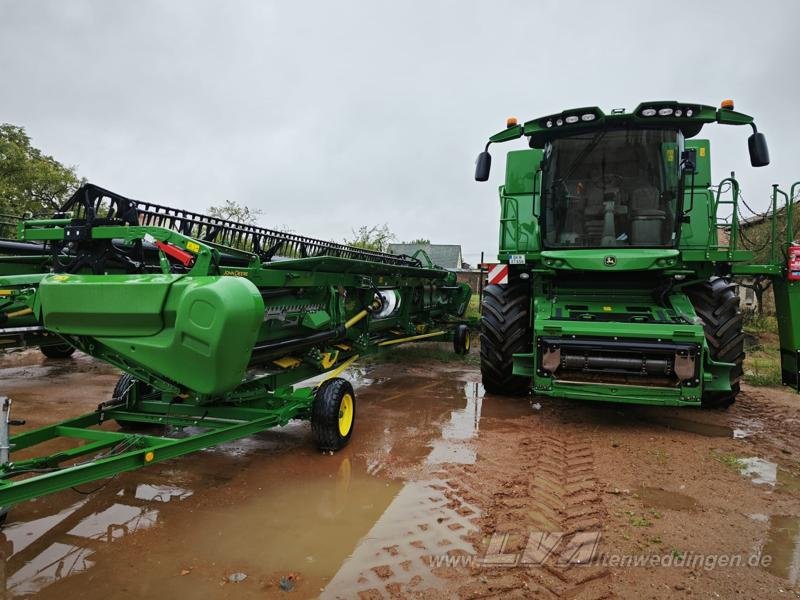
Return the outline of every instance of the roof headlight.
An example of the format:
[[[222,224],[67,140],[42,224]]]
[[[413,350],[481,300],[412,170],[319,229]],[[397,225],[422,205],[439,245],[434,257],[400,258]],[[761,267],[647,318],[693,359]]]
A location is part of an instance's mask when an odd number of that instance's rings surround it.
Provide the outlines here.
[[[656,109],[652,108],[647,108],[642,110],[642,116],[646,117],[650,117],[656,115]]]
[[[571,116],[567,116],[565,120],[567,124],[573,124],[579,121],[579,117],[576,115],[569,115]]]
[[[563,120],[559,118],[556,122],[556,125],[559,126],[563,125]]]
[[[593,121],[596,117],[597,116],[593,113],[586,113],[581,116],[581,120],[585,122]]]
[[[666,108],[666,107],[658,110],[658,115],[661,116],[668,116],[672,115],[674,111],[673,110],[672,108]]]
[[[546,126],[547,128],[551,128],[553,125],[553,121],[551,120],[547,120],[546,122]]]
[[[693,110],[691,109],[687,109],[686,111],[686,115],[687,117],[691,117],[693,114]]]
[[[674,111],[674,115],[677,117],[683,116],[682,115],[682,111],[681,109],[677,109]]]

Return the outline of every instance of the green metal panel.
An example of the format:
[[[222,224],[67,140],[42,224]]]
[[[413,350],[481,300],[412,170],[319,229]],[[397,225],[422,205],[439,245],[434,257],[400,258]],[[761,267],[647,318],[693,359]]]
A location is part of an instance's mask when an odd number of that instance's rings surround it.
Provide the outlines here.
[[[609,273],[620,271],[638,271],[655,269],[659,270],[674,267],[677,263],[680,251],[673,249],[643,249],[609,248],[605,249],[549,250],[540,253],[545,266],[555,269],[591,271],[603,271]]]
[[[164,316],[162,312],[168,294],[173,283],[182,279],[184,275],[108,275],[102,276],[61,274],[45,277],[39,287],[39,295],[43,308],[44,323],[47,328],[58,333],[78,335],[109,335],[148,336],[156,334],[164,328]]]
[[[685,149],[695,149],[695,171],[693,181],[691,174],[687,175],[688,183],[693,184],[695,188],[703,189],[708,188],[711,184],[710,142],[706,139],[690,139],[685,141]]]
[[[534,188],[534,175],[538,171],[543,154],[542,150],[531,149],[508,152],[506,160],[505,193],[509,195],[528,194],[533,194]]]
[[[98,343],[130,361],[202,394],[219,394],[236,387],[242,380],[264,314],[264,305],[258,290],[248,279],[233,277],[195,277],[176,275],[53,275],[44,279],[39,289],[44,325],[50,330],[65,335],[90,336]]]
[[[540,239],[537,209],[540,181],[540,172],[539,167],[543,154],[541,150],[530,149],[509,152],[507,156],[505,185],[501,190],[500,198],[501,206],[499,248],[501,253],[525,253],[538,251],[540,247]]]
[[[782,379],[784,384],[793,386],[800,391],[800,281],[789,281],[784,274],[772,278],[775,303],[779,333],[781,358]]]

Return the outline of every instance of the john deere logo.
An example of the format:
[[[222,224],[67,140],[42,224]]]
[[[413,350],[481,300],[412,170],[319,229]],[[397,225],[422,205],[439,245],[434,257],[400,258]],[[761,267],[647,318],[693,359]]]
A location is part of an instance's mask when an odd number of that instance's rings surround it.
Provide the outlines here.
[[[616,265],[617,261],[616,257],[612,255],[611,255],[604,257],[604,262],[605,266],[610,267],[612,267]]]

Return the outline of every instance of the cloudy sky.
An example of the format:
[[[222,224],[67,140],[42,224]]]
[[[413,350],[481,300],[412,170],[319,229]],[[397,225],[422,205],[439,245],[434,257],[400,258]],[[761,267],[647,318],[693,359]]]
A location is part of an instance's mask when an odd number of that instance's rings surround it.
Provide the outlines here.
[[[340,240],[358,225],[387,223],[400,240],[429,236],[434,242],[463,244],[466,260],[475,264],[481,250],[496,253],[498,206],[495,188],[501,183],[503,146],[496,147],[494,174],[488,185],[472,181],[474,158],[489,135],[503,128],[509,114],[525,120],[572,107],[632,108],[642,100],[672,99],[714,104],[730,96],[739,110],[752,114],[769,139],[773,165],[756,171],[749,166],[745,142],[750,128],[710,127],[714,176],[719,179],[735,169],[749,203],[765,207],[770,184],[800,180],[798,105],[800,101],[800,37],[796,34],[800,3],[792,1],[528,2],[409,1],[315,2],[221,1],[0,1],[0,120],[24,126],[36,144],[92,181],[129,196],[201,211],[228,198],[262,209],[264,226],[286,226],[307,235]]]

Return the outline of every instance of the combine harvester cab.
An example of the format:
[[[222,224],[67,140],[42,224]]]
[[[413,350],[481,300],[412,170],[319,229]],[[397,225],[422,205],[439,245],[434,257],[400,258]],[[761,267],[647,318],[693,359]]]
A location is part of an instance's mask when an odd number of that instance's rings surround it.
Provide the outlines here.
[[[337,376],[360,357],[403,342],[451,340],[456,353],[469,351],[469,330],[461,318],[470,300],[469,286],[457,283],[455,274],[432,264],[424,253],[411,257],[376,252],[132,200],[92,185],[84,185],[54,218],[19,222],[19,240],[4,242],[0,265],[0,337],[8,348],[58,340],[124,370],[111,398],[91,414],[8,438],[10,399],[0,399],[0,506],[5,506],[251,434],[296,419],[310,419],[315,440],[321,450],[336,451],[349,442],[357,413],[354,390],[348,381]],[[58,453],[15,461],[14,454],[59,437],[84,443]],[[179,437],[129,432],[125,428],[144,424],[192,428],[192,434]],[[19,270],[26,260],[35,265],[27,275]],[[36,259],[19,259],[23,251]]]
[[[785,383],[797,385],[800,314],[800,290],[784,257],[796,256],[797,276],[800,280],[800,248],[794,251],[790,192],[785,207],[778,207],[779,187],[773,188],[771,256],[759,262],[741,241],[739,217],[739,186],[733,175],[712,187],[709,141],[695,138],[706,123],[749,125],[753,131],[748,142],[752,166],[769,164],[766,142],[750,116],[734,111],[732,101],[724,101],[720,109],[698,104],[667,101],[642,103],[631,113],[619,109],[606,114],[597,107],[579,108],[518,124],[510,118],[506,129],[492,136],[477,162],[475,179],[487,181],[491,164],[489,145],[527,137],[529,148],[507,153],[505,184],[500,189],[499,261],[510,266],[506,282],[486,287],[482,301],[481,358],[483,381],[488,391],[511,395],[534,393],[566,398],[663,405],[730,406],[739,391],[744,353],[742,318],[735,282],[736,276],[755,276],[773,279],[778,311]],[[788,225],[785,240],[778,240],[774,231],[782,213]]]

